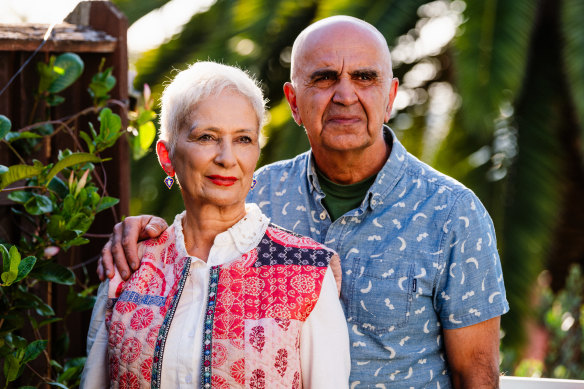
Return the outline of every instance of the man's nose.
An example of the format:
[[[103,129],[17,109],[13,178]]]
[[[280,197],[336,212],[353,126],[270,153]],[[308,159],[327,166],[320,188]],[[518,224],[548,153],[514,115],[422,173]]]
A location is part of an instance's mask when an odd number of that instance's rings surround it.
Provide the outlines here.
[[[227,141],[223,141],[219,143],[217,153],[215,157],[215,163],[226,168],[236,165],[236,160],[234,152],[233,144]]]
[[[344,105],[350,105],[358,101],[358,98],[353,84],[351,79],[347,77],[340,77],[335,86],[333,98],[333,102]]]

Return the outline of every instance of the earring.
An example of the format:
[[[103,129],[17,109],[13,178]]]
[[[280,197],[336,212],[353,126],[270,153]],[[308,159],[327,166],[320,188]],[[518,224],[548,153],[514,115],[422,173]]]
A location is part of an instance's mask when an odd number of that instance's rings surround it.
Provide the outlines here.
[[[257,182],[257,181],[258,180],[254,179],[253,178],[250,190],[254,190],[253,189],[255,186]]]
[[[170,176],[167,176],[164,180],[164,182],[168,189],[171,189],[174,183],[174,178]]]

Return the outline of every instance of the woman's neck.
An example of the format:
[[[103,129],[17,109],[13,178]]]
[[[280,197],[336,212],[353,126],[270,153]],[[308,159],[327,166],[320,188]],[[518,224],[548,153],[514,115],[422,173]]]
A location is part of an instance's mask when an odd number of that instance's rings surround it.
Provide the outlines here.
[[[221,208],[209,205],[201,206],[186,207],[186,212],[182,222],[186,250],[189,255],[194,256],[206,262],[211,248],[217,235],[227,230],[235,224],[246,215],[245,206],[243,203],[240,207]]]

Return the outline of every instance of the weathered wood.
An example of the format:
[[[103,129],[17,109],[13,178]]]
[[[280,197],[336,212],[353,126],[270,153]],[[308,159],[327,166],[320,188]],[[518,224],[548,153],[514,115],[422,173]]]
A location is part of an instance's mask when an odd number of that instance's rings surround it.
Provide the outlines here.
[[[40,50],[43,52],[63,52],[67,51],[79,53],[86,52],[94,52],[107,53],[114,52],[117,46],[117,39],[103,31],[96,30],[88,26],[76,25],[68,23],[62,23],[54,26],[48,40]],[[34,51],[42,43],[45,36],[50,27],[48,24],[0,24],[0,51]]]

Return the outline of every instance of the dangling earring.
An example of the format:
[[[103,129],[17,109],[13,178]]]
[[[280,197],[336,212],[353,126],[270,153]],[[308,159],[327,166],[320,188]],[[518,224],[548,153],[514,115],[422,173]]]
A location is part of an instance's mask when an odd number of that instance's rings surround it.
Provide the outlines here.
[[[164,182],[168,189],[170,190],[174,183],[174,178],[171,176],[167,176],[164,180]]]
[[[258,180],[254,179],[253,178],[250,190],[254,190],[253,189],[255,186],[257,182],[257,181]]]

